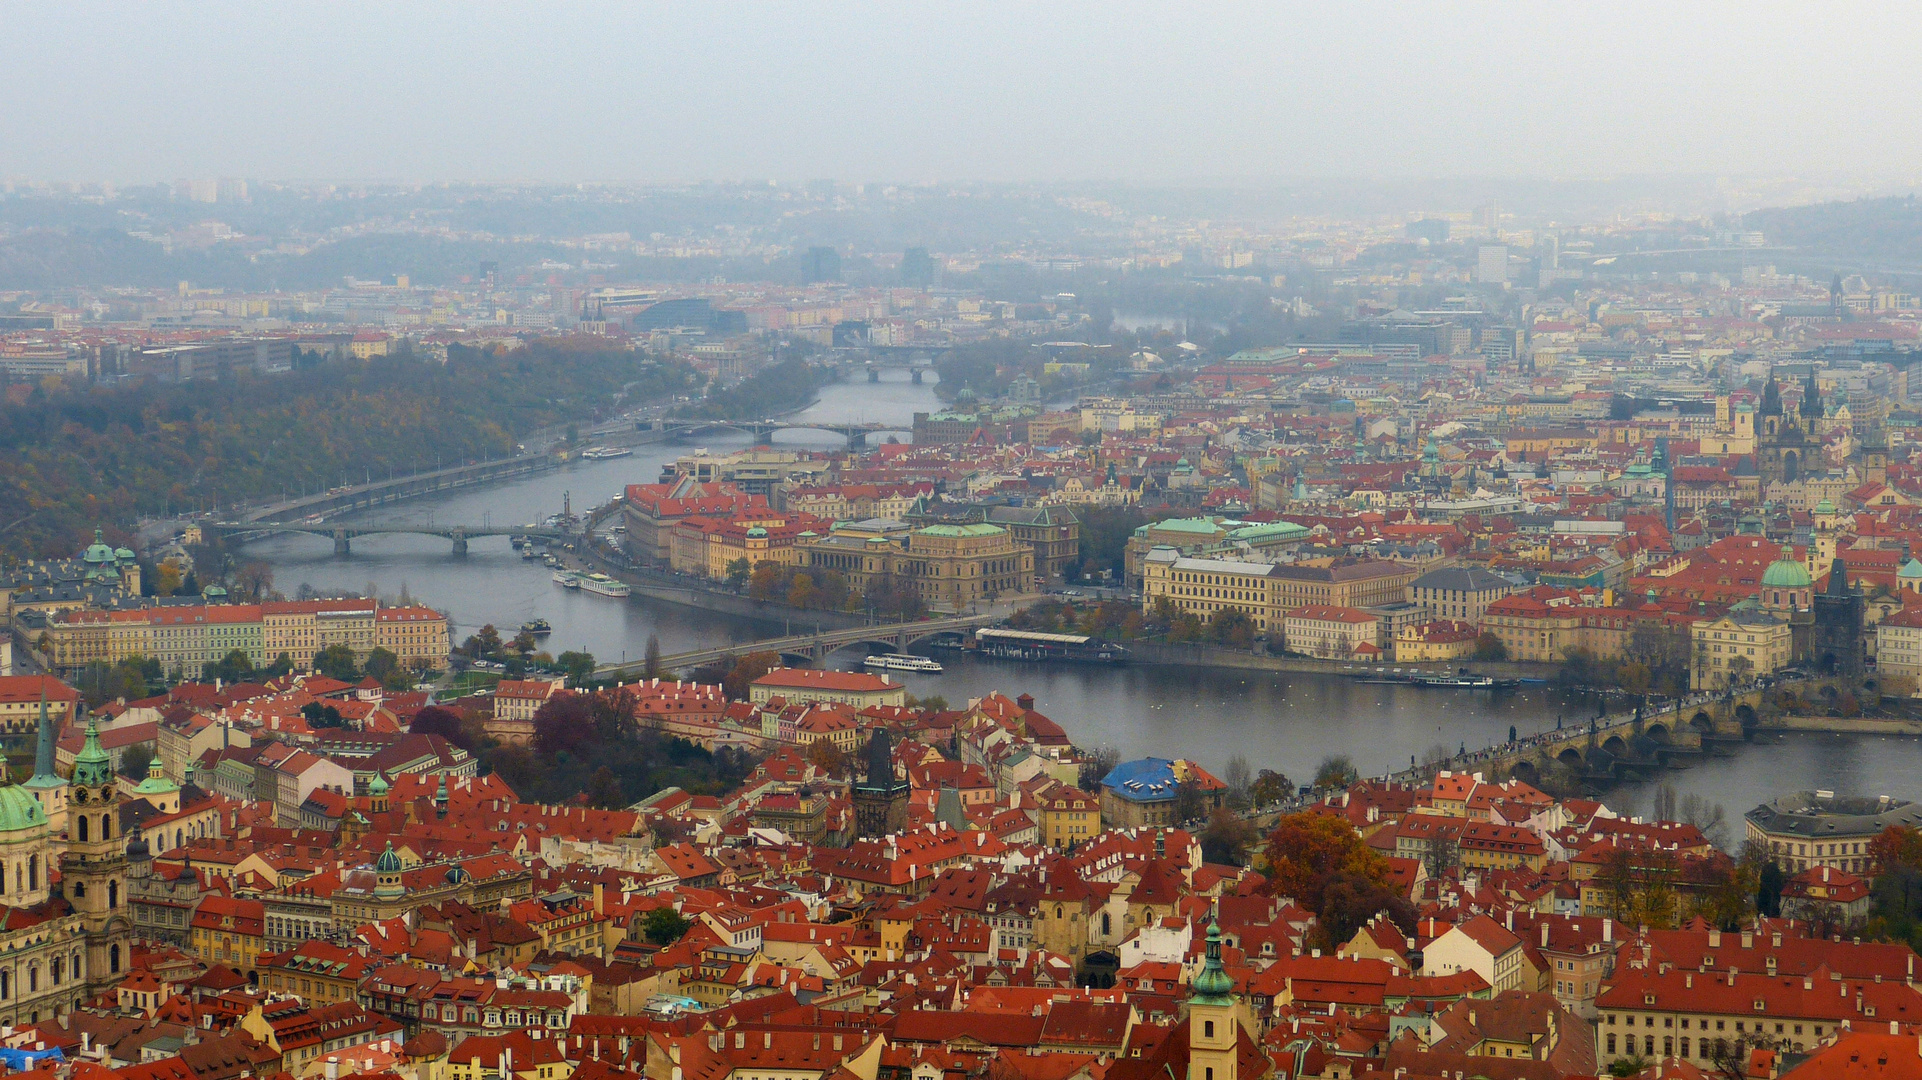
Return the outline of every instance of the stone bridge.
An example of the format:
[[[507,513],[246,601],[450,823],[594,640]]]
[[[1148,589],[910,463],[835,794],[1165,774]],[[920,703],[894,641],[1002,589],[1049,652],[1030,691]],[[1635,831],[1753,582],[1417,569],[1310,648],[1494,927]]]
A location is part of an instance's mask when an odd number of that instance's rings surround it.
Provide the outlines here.
[[[1509,775],[1533,784],[1559,765],[1575,769],[1588,782],[1608,785],[1637,774],[1644,775],[1674,765],[1684,765],[1712,751],[1717,743],[1738,743],[1749,739],[1769,708],[1768,700],[1792,687],[1809,697],[1833,697],[1847,688],[1842,680],[1811,679],[1731,692],[1693,694],[1682,699],[1602,715],[1511,743],[1462,755],[1440,763],[1410,768],[1393,776],[1395,780],[1422,784],[1439,768]]]

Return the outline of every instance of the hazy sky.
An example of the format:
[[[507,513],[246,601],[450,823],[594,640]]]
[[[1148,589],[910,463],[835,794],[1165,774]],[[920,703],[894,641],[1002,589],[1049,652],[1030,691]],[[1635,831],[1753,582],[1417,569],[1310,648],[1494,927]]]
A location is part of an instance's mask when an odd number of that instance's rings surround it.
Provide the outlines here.
[[[1913,180],[1922,119],[1914,100],[1922,25],[1897,9],[1694,3],[1223,4],[1045,3],[639,4],[57,3],[0,6],[0,29],[13,47],[0,77],[0,176],[145,181],[190,177],[625,180],[725,179],[994,180],[1242,178],[1345,175],[1846,174]]]

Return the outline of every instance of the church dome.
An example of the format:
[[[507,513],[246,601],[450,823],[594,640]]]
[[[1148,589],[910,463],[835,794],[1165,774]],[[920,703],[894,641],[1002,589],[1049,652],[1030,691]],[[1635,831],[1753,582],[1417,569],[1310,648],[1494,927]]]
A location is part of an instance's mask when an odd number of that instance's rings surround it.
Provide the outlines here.
[[[393,850],[390,840],[374,866],[379,874],[395,874],[400,873],[404,869],[401,858]]]
[[[1814,512],[1819,515],[1831,515],[1836,513],[1836,508],[1832,501],[1824,497],[1817,505]]]
[[[1801,562],[1795,560],[1791,549],[1784,547],[1782,557],[1768,566],[1761,580],[1761,586],[1772,588],[1804,588],[1812,585],[1812,579]]]
[[[133,797],[161,797],[178,793],[180,787],[165,777],[162,762],[155,758],[150,764],[148,775],[132,791]]]
[[[1901,568],[1898,572],[1898,578],[1902,580],[1917,580],[1922,579],[1922,562],[1912,557]]]
[[[48,828],[48,819],[40,802],[24,788],[16,784],[8,783],[0,787],[0,834],[11,834],[29,830]]]
[[[377,771],[375,776],[369,781],[368,792],[370,796],[386,796],[390,790],[390,786],[381,773]]]
[[[83,561],[90,565],[109,564],[113,562],[115,558],[114,548],[104,542],[103,531],[97,528],[94,535],[94,542],[85,549],[82,556]]]

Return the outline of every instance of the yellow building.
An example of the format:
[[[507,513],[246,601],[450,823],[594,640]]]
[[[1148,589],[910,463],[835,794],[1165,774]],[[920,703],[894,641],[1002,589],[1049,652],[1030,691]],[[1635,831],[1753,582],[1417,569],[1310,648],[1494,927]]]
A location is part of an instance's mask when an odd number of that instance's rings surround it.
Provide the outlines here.
[[[1047,846],[1062,850],[1084,844],[1101,832],[1099,798],[1073,787],[1056,783],[1038,793],[1039,803],[1039,823],[1042,842]]]
[[[216,604],[109,611],[69,611],[50,619],[47,628],[55,666],[68,671],[94,662],[115,663],[130,656],[142,656],[195,677],[203,663],[218,662],[233,651],[244,653],[257,668],[286,653],[298,671],[308,670],[315,654],[337,643],[349,647],[360,663],[376,648],[387,648],[407,667],[445,668],[451,648],[446,615],[421,606],[383,608],[373,599],[276,602],[251,605]]]
[[[1282,630],[1289,613],[1310,606],[1360,608],[1400,600],[1415,570],[1402,564],[1385,560],[1338,561],[1327,559],[1291,564],[1184,557],[1173,547],[1161,546],[1150,551],[1142,562],[1142,602],[1144,612],[1152,612],[1163,597],[1179,612],[1194,615],[1205,624],[1227,609],[1239,611],[1252,619],[1259,633]]]
[[[1750,600],[1741,603],[1719,618],[1699,620],[1691,624],[1692,653],[1691,686],[1695,689],[1718,689],[1731,685],[1739,685],[1755,678],[1772,673],[1789,664],[1793,650],[1791,624],[1764,612]]]
[[[1476,650],[1479,634],[1475,627],[1468,623],[1450,620],[1438,620],[1401,627],[1394,640],[1394,660],[1398,663],[1448,662],[1470,657]]]
[[[832,570],[846,577],[852,590],[860,594],[887,583],[915,588],[927,606],[956,612],[1003,595],[1023,592],[1034,573],[1034,548],[1016,541],[1008,530],[992,524],[937,525],[915,528],[894,520],[875,519],[836,525],[828,535],[799,540],[797,565]]]

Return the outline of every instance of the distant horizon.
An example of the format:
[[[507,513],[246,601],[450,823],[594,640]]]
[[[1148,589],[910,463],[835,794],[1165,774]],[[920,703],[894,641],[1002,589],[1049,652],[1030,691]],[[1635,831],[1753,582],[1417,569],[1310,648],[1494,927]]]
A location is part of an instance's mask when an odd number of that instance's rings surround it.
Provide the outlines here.
[[[545,7],[256,5],[228,2],[130,4],[68,0],[8,6],[9,29],[22,48],[0,90],[0,170],[21,177],[466,177],[478,182],[692,182],[689,177],[968,177],[960,182],[1192,184],[1193,178],[1502,176],[1847,176],[1875,184],[1914,183],[1922,117],[1889,99],[1922,49],[1922,25],[1901,18],[1864,26],[1824,10],[1732,4],[1577,6],[1231,4],[1063,3],[1038,8],[1003,0],[958,6],[802,3],[730,7],[642,3]]]

